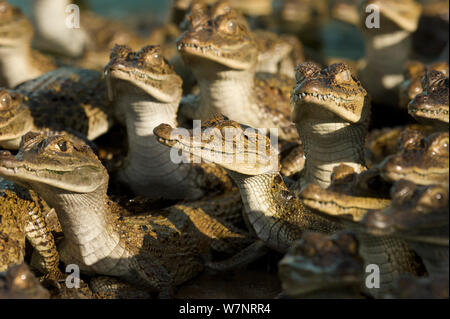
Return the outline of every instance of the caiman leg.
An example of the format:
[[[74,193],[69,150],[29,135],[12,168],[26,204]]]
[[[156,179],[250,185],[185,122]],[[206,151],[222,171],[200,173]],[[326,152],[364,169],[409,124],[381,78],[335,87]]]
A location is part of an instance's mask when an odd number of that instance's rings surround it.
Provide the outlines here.
[[[44,216],[35,202],[31,202],[28,210],[27,221],[25,225],[25,229],[26,237],[39,255],[38,260],[38,264],[42,271],[46,273],[46,277],[58,280],[63,278],[64,276],[58,268],[59,262],[59,255],[56,247],[54,238],[46,223]]]

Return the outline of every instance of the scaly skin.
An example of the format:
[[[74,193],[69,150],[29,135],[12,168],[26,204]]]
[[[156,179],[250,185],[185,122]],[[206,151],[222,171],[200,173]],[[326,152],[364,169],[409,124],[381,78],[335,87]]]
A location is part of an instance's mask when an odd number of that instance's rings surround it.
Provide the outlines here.
[[[332,182],[327,189],[323,189],[319,186],[314,184],[309,184],[301,191],[300,196],[305,204],[309,207],[330,215],[342,216],[345,215],[353,216],[353,219],[359,221],[368,211],[373,210],[386,208],[390,203],[391,200],[382,195],[381,186],[376,189],[370,189],[369,183],[376,183],[376,172],[365,171],[357,176],[351,167],[345,165],[341,165],[336,167],[333,173],[333,177]],[[345,175],[341,177],[336,175],[342,174],[343,169]]]
[[[234,232],[218,221],[205,213],[203,209],[195,204],[174,206],[161,211],[127,217],[117,211],[118,207],[110,202],[106,194],[108,183],[108,175],[105,169],[89,147],[82,141],[72,136],[28,133],[24,138],[17,156],[5,153],[0,156],[0,176],[33,188],[49,205],[55,208],[65,236],[60,249],[61,260],[66,264],[78,264],[83,272],[118,277],[135,285],[157,290],[162,298],[172,295],[173,287],[193,277],[201,271],[203,266],[200,256],[208,253],[211,246],[220,251],[230,252],[250,242],[248,237],[240,232]]]
[[[449,125],[449,81],[448,74],[433,70],[429,70],[422,79],[422,87],[423,91],[419,94],[415,96],[413,100],[408,105],[408,113],[415,118],[418,122],[431,125],[433,126],[438,130],[448,131]]]
[[[32,192],[3,180],[0,184],[0,217],[1,221],[0,234],[0,272],[5,271],[13,265],[18,265],[24,262],[25,248],[25,237],[30,242],[40,256],[40,268],[45,273],[48,278],[59,279],[63,277],[58,268],[59,257],[53,236],[45,221],[44,215],[38,204],[34,199]]]
[[[428,71],[434,70],[442,72],[447,77],[449,73],[449,67],[448,62],[444,61],[440,62],[436,62],[430,65],[431,66],[426,66],[419,61],[409,61],[405,67],[404,75],[405,79],[403,83],[399,86],[399,107],[407,110],[408,103],[413,99],[419,94],[423,92],[422,83],[422,78],[426,73]]]
[[[322,189],[316,185],[310,184],[300,194],[305,205],[321,213],[339,218],[349,228],[355,231],[360,243],[360,254],[364,259],[365,265],[376,264],[380,267],[380,290],[374,290],[368,289],[368,293],[380,298],[390,289],[396,276],[404,272],[411,272],[415,273],[417,266],[415,259],[415,255],[409,248],[404,241],[388,235],[377,237],[366,231],[361,220],[373,211],[386,208],[390,203],[389,199],[381,197],[379,193],[383,187],[379,187],[379,183],[374,180],[378,178],[376,170],[366,171],[355,177],[352,167],[341,165],[334,172],[334,181],[328,189]],[[376,189],[370,189],[371,184],[378,185]]]
[[[359,72],[359,77],[362,83],[372,97],[374,103],[397,107],[398,103],[398,87],[404,79],[403,74],[403,68],[407,61],[411,58],[412,46],[412,34],[416,30],[421,10],[421,6],[414,0],[366,0],[361,2],[359,10],[360,14],[360,18],[359,25],[364,37],[366,54],[365,59],[365,65]],[[379,28],[369,28],[365,21],[373,22],[369,15],[373,14],[373,10],[365,10],[370,5],[375,5],[379,11]]]
[[[358,173],[364,165],[364,139],[368,128],[370,113],[370,105],[367,93],[356,78],[352,75],[348,66],[343,63],[333,64],[321,70],[318,66],[307,61],[296,68],[297,85],[292,93],[291,102],[293,107],[292,120],[296,125],[305,150],[306,161],[302,179],[300,180],[301,188],[307,184],[313,183],[325,188],[329,185],[333,168],[341,163],[350,164]]]
[[[401,179],[406,179],[420,185],[440,184],[448,188],[449,168],[449,132],[438,133],[434,133],[425,138],[419,131],[404,131],[401,141],[401,150],[396,154],[387,157],[380,165],[382,178],[390,182],[397,181]]]
[[[295,242],[284,257],[279,264],[279,272],[283,288],[283,293],[292,298],[331,298],[335,299],[362,298],[361,289],[363,283],[364,271],[362,258],[358,255],[358,248],[359,244],[354,235],[348,232],[340,232],[332,236],[311,232],[306,232],[299,241]]]
[[[331,232],[339,228],[337,224],[310,211],[294,196],[290,192],[284,183],[278,169],[278,157],[277,153],[267,137],[247,131],[239,124],[230,120],[226,120],[222,117],[217,117],[203,124],[202,131],[207,137],[198,141],[192,137],[180,137],[175,129],[166,124],[162,124],[155,129],[155,134],[160,142],[165,145],[185,152],[186,156],[190,155],[224,167],[239,187],[246,212],[246,217],[257,236],[270,248],[284,253],[294,241],[299,238],[304,230],[311,230],[325,232]]]
[[[117,116],[125,119],[126,124],[129,150],[124,166],[119,173],[119,179],[130,187],[134,193],[151,197],[159,197],[173,199],[185,199],[190,200],[199,198],[217,191],[231,189],[232,184],[224,171],[215,165],[176,163],[172,161],[171,153],[169,149],[159,144],[154,137],[153,129],[161,123],[169,123],[176,126],[177,111],[182,92],[182,80],[165,60],[159,46],[148,46],[135,53],[127,46],[115,46],[112,51],[110,61],[105,68],[108,90],[115,102]]]
[[[67,131],[74,134],[80,134],[91,140],[101,135],[107,131],[112,123],[111,113],[108,107],[109,103],[106,92],[106,86],[101,78],[101,74],[95,71],[75,68],[59,68],[40,77],[22,84],[13,90],[0,89],[0,146],[9,149],[18,149],[21,137],[26,133],[33,130]]]
[[[31,40],[33,36],[33,29],[31,24],[18,7],[11,6],[7,1],[0,1],[0,87],[6,87],[11,88],[21,83],[39,76],[56,68],[54,61],[47,57],[42,55],[31,48]]]
[[[448,277],[449,271],[449,220],[448,187],[438,186],[439,185],[418,186],[411,182],[405,180],[401,180],[395,184],[392,190],[392,204],[384,210],[374,211],[366,215],[362,223],[366,226],[368,232],[376,236],[384,236],[388,235],[397,237],[405,240],[419,255],[422,259],[430,276],[433,277]]]
[[[419,131],[426,136],[434,132],[433,127],[428,125],[412,124],[405,126],[387,127],[370,131],[366,138],[365,147],[366,155],[365,157],[367,166],[370,168],[376,166],[382,162],[387,156],[395,154],[399,152],[401,147],[401,139],[404,134],[410,134],[406,132]]]
[[[260,128],[278,128],[279,137],[286,140],[296,140],[298,136],[289,118],[290,112],[287,92],[294,86],[289,78],[264,76],[261,80],[255,77],[255,67],[257,62],[258,52],[257,44],[253,35],[239,17],[233,11],[210,20],[201,18],[198,23],[193,25],[193,29],[185,32],[177,44],[178,50],[186,64],[191,68],[200,86],[200,94],[194,101],[186,100],[180,109],[180,114],[189,119],[207,120],[216,114],[223,114],[231,119],[250,126]],[[263,99],[257,94],[258,90],[266,92]],[[260,85],[264,86],[258,89]]]

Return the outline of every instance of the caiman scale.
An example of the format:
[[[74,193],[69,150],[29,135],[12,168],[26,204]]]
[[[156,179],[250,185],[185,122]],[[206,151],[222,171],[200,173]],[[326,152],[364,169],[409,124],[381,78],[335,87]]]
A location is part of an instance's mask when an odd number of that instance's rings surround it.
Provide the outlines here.
[[[77,264],[83,272],[118,277],[140,287],[158,291],[161,297],[171,297],[173,292],[173,287],[193,277],[203,269],[201,255],[206,254],[213,248],[219,251],[232,252],[251,242],[245,233],[232,230],[214,218],[206,214],[207,207],[197,207],[195,203],[186,205],[180,204],[160,211],[128,217],[120,213],[120,208],[107,198],[108,176],[106,170],[91,149],[81,140],[69,135],[52,135],[29,133],[24,137],[18,153],[15,157],[5,152],[0,155],[0,176],[31,188],[51,206],[55,208],[64,234],[64,240],[59,248],[61,260],[66,264]]]

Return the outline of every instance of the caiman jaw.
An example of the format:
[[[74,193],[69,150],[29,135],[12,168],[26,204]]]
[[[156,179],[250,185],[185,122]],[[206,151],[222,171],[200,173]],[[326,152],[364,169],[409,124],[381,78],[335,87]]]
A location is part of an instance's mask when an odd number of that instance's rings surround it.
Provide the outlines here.
[[[434,121],[444,123],[449,123],[449,95],[448,76],[441,72],[435,70],[431,70],[426,73],[422,80],[422,86],[423,92],[415,96],[415,98],[408,104],[408,113],[419,120],[431,122]]]
[[[201,137],[195,138],[192,134],[193,130],[189,130],[189,136],[185,136],[180,132],[166,124],[162,124],[154,129],[154,133],[158,141],[162,144],[182,151],[191,157],[198,158],[208,162],[220,165],[226,169],[247,175],[257,175],[267,173],[277,173],[279,168],[277,153],[270,144],[270,141],[264,136],[259,135],[251,136],[247,136],[240,125],[233,121],[229,121],[222,118],[207,121],[201,129]],[[223,133],[228,128],[233,135],[233,141],[227,140],[227,132]],[[260,150],[257,145],[261,143],[260,138],[266,143],[264,150]]]
[[[177,101],[181,98],[182,90],[182,80],[173,70],[171,66],[166,62],[162,56],[161,49],[159,46],[148,46],[143,48],[137,52],[133,52],[129,47],[121,45],[116,45],[112,50],[110,62],[104,67],[104,75],[107,81],[109,95],[112,100],[114,90],[113,85],[113,80],[121,80],[129,83],[133,86],[138,87],[158,101],[165,103],[173,103]]]
[[[107,176],[103,167],[96,165],[101,163],[91,163],[83,157],[70,156],[79,151],[73,146],[68,146],[68,141],[61,139],[57,136],[47,138],[43,138],[35,133],[29,133],[24,136],[22,142],[21,149],[17,155],[13,156],[8,152],[4,152],[0,153],[0,176],[22,184],[38,184],[45,185],[71,192],[86,193],[94,190],[104,183]],[[74,149],[72,154],[67,153]],[[79,152],[85,152],[84,149]]]
[[[368,101],[367,93],[358,81],[352,76],[348,66],[342,63],[334,64],[323,70],[311,63],[303,63],[297,69],[297,86],[295,87],[291,97],[291,103],[294,107],[292,118],[295,123],[301,121],[304,112],[311,112],[317,109],[326,110],[351,123],[356,123],[363,119],[368,114],[364,114],[364,109]]]
[[[233,12],[230,13],[218,16],[214,19],[210,20],[206,20],[195,26],[194,30],[185,32],[177,43],[177,48],[183,59],[189,61],[194,62],[198,59],[212,61],[229,68],[240,70],[248,70],[256,64],[258,51],[256,43],[245,25],[242,24]]]

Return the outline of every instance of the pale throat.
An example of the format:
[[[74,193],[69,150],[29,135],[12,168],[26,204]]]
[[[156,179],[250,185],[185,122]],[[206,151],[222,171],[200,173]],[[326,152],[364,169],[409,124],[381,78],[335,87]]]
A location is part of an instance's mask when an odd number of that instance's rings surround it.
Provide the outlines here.
[[[125,95],[121,94],[118,101],[125,113],[129,147],[128,159],[126,168],[127,174],[136,175],[132,171],[137,173],[136,179],[143,179],[138,176],[146,176],[151,173],[148,169],[149,163],[157,167],[171,163],[170,158],[170,149],[158,142],[154,136],[153,130],[159,125],[163,123],[169,124],[173,127],[177,127],[177,122],[176,118],[179,101],[168,103],[159,102],[143,92],[139,93],[133,92],[133,94]],[[172,163],[171,167],[177,165]]]
[[[64,253],[61,253],[62,260],[66,262],[78,262],[81,267],[86,269],[105,258],[117,254],[123,254],[123,248],[119,245],[120,241],[120,236],[112,227],[111,221],[108,221],[109,210],[107,206],[107,197],[106,193],[107,181],[92,192],[88,193],[76,193],[39,185],[33,187],[44,199],[51,207],[55,208],[65,236],[64,247]]]
[[[0,81],[4,81],[3,85],[10,87],[14,87],[23,82],[39,76],[43,73],[33,66],[31,47],[27,44],[22,46],[9,48],[1,47],[0,45],[0,67],[2,74]]]
[[[360,123],[352,124],[342,120],[329,121],[323,121],[312,119],[306,119],[297,124],[298,131],[303,144],[306,159],[303,177],[300,181],[301,188],[310,183],[317,184],[324,188],[328,187],[331,181],[332,172],[335,167],[342,163],[346,164],[354,168],[356,172],[360,171],[364,165],[364,139],[367,132],[367,123],[364,122]]]
[[[254,69],[246,70],[232,70],[223,68],[222,70],[215,70],[208,64],[203,67],[200,67],[193,71],[198,81],[200,89],[200,105],[196,113],[199,119],[208,119],[213,115],[220,113],[230,118],[240,119],[251,118],[255,117],[254,80]]]

